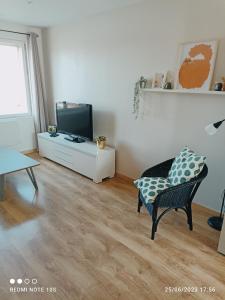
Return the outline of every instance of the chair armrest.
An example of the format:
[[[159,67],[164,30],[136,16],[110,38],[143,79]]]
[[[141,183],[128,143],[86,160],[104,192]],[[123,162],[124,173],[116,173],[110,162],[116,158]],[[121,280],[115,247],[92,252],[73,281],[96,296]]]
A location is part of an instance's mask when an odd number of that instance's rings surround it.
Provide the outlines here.
[[[186,205],[187,201],[192,201],[193,198],[201,182],[204,178],[205,177],[199,177],[195,178],[194,178],[187,182],[173,186],[170,187],[160,192],[157,196],[154,202],[155,205],[159,207],[163,207],[184,206]]]
[[[160,192],[153,203],[153,206],[158,207],[183,207],[185,206],[189,203],[187,202],[191,203],[201,183],[207,175],[208,173],[208,168],[206,164],[205,164],[201,172],[198,176],[193,178],[189,181],[175,186],[172,186]],[[173,158],[172,160],[166,161],[167,167],[172,164]],[[155,167],[160,167],[161,165],[165,165],[163,163]],[[151,171],[151,169],[148,170]]]
[[[172,158],[157,165],[144,171],[144,172],[141,177],[162,177],[166,178],[173,162],[174,158]]]

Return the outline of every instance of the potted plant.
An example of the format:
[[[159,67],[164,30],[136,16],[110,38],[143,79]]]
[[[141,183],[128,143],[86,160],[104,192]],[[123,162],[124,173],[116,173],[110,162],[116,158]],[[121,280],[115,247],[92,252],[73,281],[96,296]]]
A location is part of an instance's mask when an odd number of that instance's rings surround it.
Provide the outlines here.
[[[104,136],[99,136],[95,138],[97,145],[97,147],[100,149],[104,149],[106,145],[106,137]]]
[[[48,133],[49,133],[51,137],[56,137],[60,134],[57,134],[57,126],[55,125],[49,125],[48,128]]]
[[[145,79],[142,75],[139,80],[136,82],[135,87],[134,93],[133,106],[133,112],[135,115],[135,119],[137,119],[139,114],[139,111],[140,101],[142,97],[142,89],[146,88],[147,83],[147,79]]]

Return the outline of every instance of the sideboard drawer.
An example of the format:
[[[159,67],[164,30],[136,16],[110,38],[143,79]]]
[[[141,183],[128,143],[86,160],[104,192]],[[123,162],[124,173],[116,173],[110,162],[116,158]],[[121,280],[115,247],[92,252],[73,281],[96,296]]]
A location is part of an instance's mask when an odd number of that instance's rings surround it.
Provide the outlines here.
[[[69,152],[70,149],[68,149],[65,147],[58,145],[57,144],[54,148],[55,156],[61,158],[63,160],[70,162],[71,164],[73,163],[73,159],[74,153],[73,154],[70,150]]]
[[[54,154],[53,146],[51,142],[48,141],[43,139],[39,139],[38,145],[39,147],[39,152],[41,156],[46,157],[53,160],[55,159]]]
[[[73,170],[74,170],[73,162],[67,159],[68,158],[63,158],[62,156],[58,156],[56,152],[54,156],[54,161],[60,164]]]
[[[90,155],[84,154],[80,152],[76,152],[76,154],[74,157],[73,164],[74,170],[90,178],[93,178],[94,176],[95,171],[96,167],[96,157]]]

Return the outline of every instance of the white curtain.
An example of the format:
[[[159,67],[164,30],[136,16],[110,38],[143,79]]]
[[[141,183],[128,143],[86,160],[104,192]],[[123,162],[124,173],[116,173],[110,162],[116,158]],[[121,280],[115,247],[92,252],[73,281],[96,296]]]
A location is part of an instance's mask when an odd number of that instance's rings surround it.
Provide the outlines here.
[[[31,104],[31,108],[35,126],[36,132],[37,133],[43,132],[47,131],[48,119],[48,114],[47,105],[44,88],[42,79],[40,61],[38,48],[37,41],[38,35],[31,32],[28,36],[28,58],[29,76],[30,82]]]

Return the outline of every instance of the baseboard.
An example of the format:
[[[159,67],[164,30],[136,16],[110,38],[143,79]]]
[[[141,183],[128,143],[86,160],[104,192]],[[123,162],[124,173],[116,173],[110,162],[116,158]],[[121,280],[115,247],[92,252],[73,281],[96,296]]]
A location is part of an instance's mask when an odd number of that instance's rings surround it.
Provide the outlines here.
[[[27,154],[31,154],[37,152],[37,149],[32,149],[30,150],[26,150],[21,152],[26,155]]]
[[[134,180],[136,180],[132,178],[122,174],[118,173],[116,173],[116,177],[120,179],[129,183],[132,183],[132,185]]]
[[[198,207],[202,210],[203,210],[208,213],[210,212],[212,215],[212,216],[214,215],[218,216],[219,215],[219,211],[217,211],[214,209],[210,207],[206,206],[205,207],[202,203],[196,202],[192,202],[192,203],[197,209]]]

